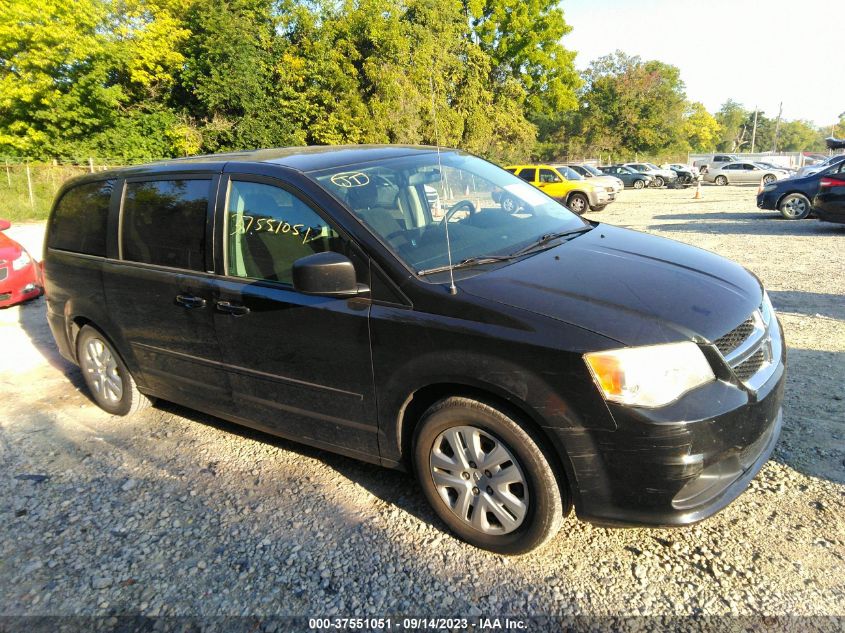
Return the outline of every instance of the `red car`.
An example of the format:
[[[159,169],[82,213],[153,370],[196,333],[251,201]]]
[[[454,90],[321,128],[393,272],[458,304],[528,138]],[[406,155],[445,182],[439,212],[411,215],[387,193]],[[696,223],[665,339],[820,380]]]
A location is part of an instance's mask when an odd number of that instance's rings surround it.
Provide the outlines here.
[[[14,240],[6,236],[3,232],[11,226],[9,221],[0,219],[0,308],[7,307],[40,296],[43,291],[43,287],[40,267],[24,248]]]

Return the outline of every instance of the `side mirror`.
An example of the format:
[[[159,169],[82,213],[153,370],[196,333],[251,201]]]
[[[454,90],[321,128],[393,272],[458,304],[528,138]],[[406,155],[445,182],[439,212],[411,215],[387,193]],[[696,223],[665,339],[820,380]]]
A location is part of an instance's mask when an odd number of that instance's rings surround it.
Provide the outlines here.
[[[293,263],[292,270],[292,277],[294,289],[299,292],[311,295],[352,296],[369,293],[369,289],[365,285],[357,283],[356,274],[354,267],[350,259],[341,254],[333,252],[323,252],[300,258]]]
[[[10,228],[11,226],[11,222],[7,220],[3,219],[0,219],[0,231],[4,231]]]

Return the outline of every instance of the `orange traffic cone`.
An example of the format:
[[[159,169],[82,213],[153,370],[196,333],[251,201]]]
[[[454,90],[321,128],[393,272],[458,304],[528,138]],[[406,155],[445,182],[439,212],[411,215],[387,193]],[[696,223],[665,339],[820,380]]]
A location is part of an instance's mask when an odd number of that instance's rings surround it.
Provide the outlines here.
[[[762,179],[761,180],[758,189],[757,193],[759,194],[762,193],[762,192],[764,188],[764,182],[765,176],[760,178]]]
[[[697,181],[695,196],[692,198],[696,200],[702,198],[701,189],[701,182],[700,177]]]

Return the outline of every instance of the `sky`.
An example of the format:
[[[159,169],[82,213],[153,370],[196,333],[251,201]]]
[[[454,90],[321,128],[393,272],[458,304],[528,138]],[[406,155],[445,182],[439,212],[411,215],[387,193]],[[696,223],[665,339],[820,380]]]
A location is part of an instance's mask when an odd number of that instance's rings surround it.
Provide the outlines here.
[[[841,63],[845,40],[845,0],[561,0],[565,18],[573,30],[561,40],[565,47],[578,53],[575,65],[583,70],[591,60],[619,49],[627,53],[672,64],[679,67],[689,100],[701,102],[713,113],[730,97],[750,110],[756,107],[770,117],[775,118],[781,101],[784,119],[806,119],[819,126],[830,126],[845,110],[845,72]]]

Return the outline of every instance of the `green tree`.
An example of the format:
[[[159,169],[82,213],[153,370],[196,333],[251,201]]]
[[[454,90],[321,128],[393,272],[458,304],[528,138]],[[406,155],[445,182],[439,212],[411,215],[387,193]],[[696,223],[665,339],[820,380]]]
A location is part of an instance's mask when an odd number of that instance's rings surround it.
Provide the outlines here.
[[[0,5],[0,153],[40,158],[68,155],[80,140],[109,127],[125,96],[121,87],[113,82],[110,76],[113,51],[101,29],[106,17],[108,7],[104,0],[79,0],[73,3],[51,0],[34,3],[29,0],[8,0]]]
[[[721,130],[717,145],[717,151],[732,152],[742,151],[745,146],[750,144],[752,130],[748,125],[749,113],[742,105],[729,98],[721,107],[715,117],[719,124]],[[760,131],[760,123],[758,119],[758,139]]]
[[[646,153],[653,154],[683,147],[682,128],[686,100],[684,87],[678,68],[658,61],[645,61],[618,51],[592,62],[586,72],[581,110],[576,125],[585,145],[594,151],[618,153]]]
[[[779,130],[777,148],[780,151],[823,151],[825,147],[823,140],[824,136],[822,132],[808,121],[798,120],[782,122]]]

